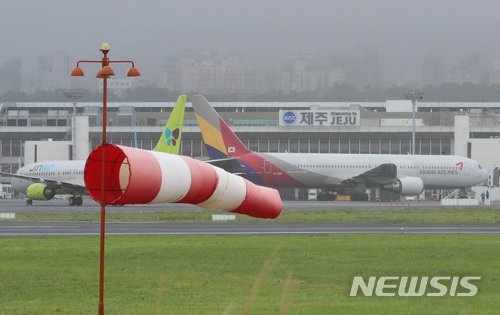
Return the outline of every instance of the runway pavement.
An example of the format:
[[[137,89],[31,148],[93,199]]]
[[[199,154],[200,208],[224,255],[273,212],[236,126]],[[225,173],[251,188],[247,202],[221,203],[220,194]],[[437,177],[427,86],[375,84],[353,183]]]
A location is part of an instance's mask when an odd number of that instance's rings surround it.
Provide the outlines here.
[[[473,234],[500,234],[500,226],[462,226],[432,225],[410,226],[368,224],[364,225],[306,224],[280,224],[269,222],[264,223],[208,222],[185,222],[181,223],[169,222],[146,223],[142,222],[127,223],[107,223],[107,235],[114,235],[204,235],[219,234],[242,235],[273,234],[365,234],[369,233],[382,234],[420,234],[431,233],[435,234],[450,233]],[[99,222],[23,222],[6,220],[0,222],[0,236],[33,235],[99,235]],[[350,209],[354,211],[359,210],[398,209],[406,207],[417,208],[440,208],[439,202],[380,203],[376,202],[302,201],[284,201],[284,208],[289,210]],[[38,201],[32,206],[26,206],[24,200],[0,200],[0,212],[12,212],[16,213],[31,212],[59,213],[78,212],[100,212],[100,206],[86,196],[82,207],[70,207],[65,200]],[[107,212],[127,212],[134,213],[181,210],[186,211],[202,211],[202,209],[191,205],[179,204],[158,204],[156,205],[128,205],[121,207],[107,206]]]
[[[328,210],[339,209],[362,210],[397,209],[406,208],[441,208],[440,202],[434,201],[387,202],[369,202],[347,201],[284,201],[284,209],[289,210]],[[0,199],[0,212],[13,212],[17,213],[24,212],[48,212],[52,213],[63,212],[100,212],[100,206],[88,197],[84,197],[84,201],[83,206],[77,207],[73,207],[69,206],[67,200],[57,199],[46,201],[34,201],[32,206],[26,206],[25,200],[9,199]],[[155,204],[151,205],[128,205],[120,207],[116,206],[107,206],[107,213],[117,212],[130,213],[167,211],[181,210],[184,211],[203,211],[203,209],[192,205],[184,204]],[[492,203],[491,207],[500,208],[500,203]]]
[[[459,226],[437,225],[414,225],[408,226],[369,224],[363,225],[291,224],[261,223],[211,222],[185,222],[181,223],[169,222],[155,223],[133,222],[122,222],[118,223],[107,223],[106,228],[106,235],[284,235],[291,234],[298,235],[303,234],[307,235],[328,234],[489,234],[500,235],[500,226]],[[0,236],[40,236],[63,235],[99,235],[99,222],[36,222],[0,221]]]

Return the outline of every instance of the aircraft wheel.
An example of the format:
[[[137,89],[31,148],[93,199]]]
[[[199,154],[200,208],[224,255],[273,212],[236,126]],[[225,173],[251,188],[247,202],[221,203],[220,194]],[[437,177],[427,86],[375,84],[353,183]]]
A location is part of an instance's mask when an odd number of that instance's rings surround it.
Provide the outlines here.
[[[75,205],[78,206],[82,206],[83,202],[83,200],[81,196],[76,197],[74,198],[75,200]]]
[[[75,198],[74,197],[70,197],[69,200],[69,206],[75,206]]]
[[[33,202],[32,199],[26,199],[26,206],[32,206]]]

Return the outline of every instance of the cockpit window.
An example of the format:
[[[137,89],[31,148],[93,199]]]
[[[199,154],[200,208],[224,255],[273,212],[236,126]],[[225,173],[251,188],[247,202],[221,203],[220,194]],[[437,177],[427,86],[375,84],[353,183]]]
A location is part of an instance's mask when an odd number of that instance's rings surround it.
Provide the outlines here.
[[[479,163],[478,165],[478,168],[481,169],[482,169],[482,167]]]

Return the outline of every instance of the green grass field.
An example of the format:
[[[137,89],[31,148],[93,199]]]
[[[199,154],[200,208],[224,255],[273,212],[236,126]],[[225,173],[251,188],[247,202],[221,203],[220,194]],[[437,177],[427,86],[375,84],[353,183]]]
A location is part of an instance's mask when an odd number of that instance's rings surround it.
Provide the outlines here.
[[[115,236],[107,238],[105,307],[107,314],[372,314],[497,314],[500,306],[500,238],[496,236],[455,235],[325,235],[316,236]],[[97,312],[98,288],[98,237],[75,237],[0,237],[0,314],[93,314]],[[354,275],[369,276],[442,276],[482,276],[476,297],[348,297]]]
[[[243,215],[237,215],[237,221],[243,222],[303,223],[361,224],[457,224],[480,225],[500,225],[500,209],[482,208],[441,208],[433,209],[398,208],[394,209],[366,210],[352,210],[348,209],[336,210],[284,210],[276,220],[266,220],[256,219]],[[195,221],[202,222],[211,220],[211,215],[215,212],[205,211],[163,211],[161,212],[124,213],[107,213],[107,221],[149,221],[153,222],[168,221]],[[52,213],[32,212],[30,213],[16,213],[16,220],[26,221],[31,220],[58,221],[99,221],[99,213]]]

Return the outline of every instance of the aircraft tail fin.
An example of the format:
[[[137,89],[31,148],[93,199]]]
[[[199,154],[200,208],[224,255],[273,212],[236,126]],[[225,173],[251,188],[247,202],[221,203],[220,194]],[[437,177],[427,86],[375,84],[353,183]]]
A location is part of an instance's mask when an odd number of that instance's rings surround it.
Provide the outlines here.
[[[185,95],[180,95],[178,98],[176,103],[167,122],[164,130],[158,142],[153,151],[168,153],[178,155],[180,152],[180,145],[181,141],[182,129],[184,122],[185,108],[187,96]]]
[[[215,110],[202,95],[189,96],[194,110],[196,119],[200,128],[208,153],[211,159],[222,159],[230,156],[237,157],[251,152],[234,133]]]

